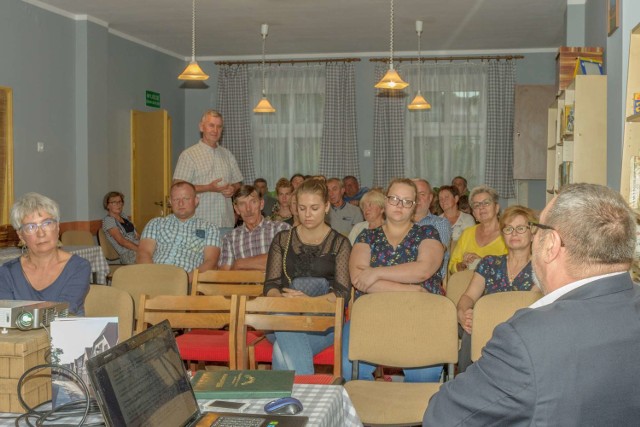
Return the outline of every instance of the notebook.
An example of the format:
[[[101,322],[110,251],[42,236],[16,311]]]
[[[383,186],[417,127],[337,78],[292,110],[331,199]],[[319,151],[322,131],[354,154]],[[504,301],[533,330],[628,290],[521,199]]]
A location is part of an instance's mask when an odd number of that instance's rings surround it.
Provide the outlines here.
[[[201,427],[243,425],[261,427],[273,426],[284,427],[304,427],[309,417],[297,416],[279,416],[267,414],[248,414],[202,413],[199,407],[178,350],[174,335],[169,322],[165,320],[151,328],[86,361],[88,374],[95,391],[96,397],[107,426],[122,427],[150,426],[157,427],[196,426]]]

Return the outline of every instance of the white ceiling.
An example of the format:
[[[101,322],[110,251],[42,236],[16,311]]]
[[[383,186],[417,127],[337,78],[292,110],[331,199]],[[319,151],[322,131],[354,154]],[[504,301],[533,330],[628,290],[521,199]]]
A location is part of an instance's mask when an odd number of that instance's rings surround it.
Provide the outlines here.
[[[197,40],[196,53],[199,58],[259,57],[261,50],[260,25],[269,23],[267,47],[268,57],[304,57],[360,54],[383,55],[389,51],[389,0],[197,0]],[[422,36],[422,50],[433,53],[456,54],[476,51],[501,52],[520,52],[530,49],[554,49],[562,45],[565,38],[565,17],[568,0],[395,0],[394,51],[407,52],[417,50],[416,20],[424,20],[424,32]],[[123,34],[181,57],[191,56],[191,0],[22,0],[77,19],[88,19],[107,25],[112,32]]]

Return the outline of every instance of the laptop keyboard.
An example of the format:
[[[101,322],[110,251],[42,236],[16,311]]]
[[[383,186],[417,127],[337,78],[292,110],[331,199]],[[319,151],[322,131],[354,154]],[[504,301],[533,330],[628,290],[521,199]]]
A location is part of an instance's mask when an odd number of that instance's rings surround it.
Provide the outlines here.
[[[263,418],[250,418],[244,417],[224,416],[220,416],[210,427],[258,427],[262,426],[265,419]]]

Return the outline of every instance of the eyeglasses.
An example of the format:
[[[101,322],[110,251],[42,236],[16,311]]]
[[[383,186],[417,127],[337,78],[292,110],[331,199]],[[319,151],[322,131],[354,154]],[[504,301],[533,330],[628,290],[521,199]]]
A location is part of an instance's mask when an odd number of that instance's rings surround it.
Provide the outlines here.
[[[109,201],[108,204],[112,204],[121,205],[124,203],[122,200],[118,200],[120,201]]]
[[[522,234],[526,232],[527,230],[531,229],[531,226],[527,225],[527,226],[523,225],[520,225],[515,227],[511,226],[507,226],[502,229],[503,234],[508,235],[512,234],[514,231],[518,234]]]
[[[532,234],[536,234],[538,230],[538,229],[558,231],[553,227],[548,225],[532,222],[527,222],[530,227]],[[559,236],[559,232],[558,235],[560,239],[561,247],[565,246],[560,235]]]
[[[491,199],[487,199],[481,202],[472,203],[471,206],[474,209],[478,209],[481,207],[487,207],[495,203]]]
[[[414,200],[404,199],[400,199],[399,197],[395,196],[387,196],[385,197],[388,203],[393,206],[397,206],[400,204],[405,208],[410,208],[416,203]]]
[[[39,227],[43,232],[51,231],[57,226],[57,221],[53,219],[46,219],[39,224],[35,223],[30,223],[24,224],[19,228],[22,232],[28,235],[32,235],[36,233]]]

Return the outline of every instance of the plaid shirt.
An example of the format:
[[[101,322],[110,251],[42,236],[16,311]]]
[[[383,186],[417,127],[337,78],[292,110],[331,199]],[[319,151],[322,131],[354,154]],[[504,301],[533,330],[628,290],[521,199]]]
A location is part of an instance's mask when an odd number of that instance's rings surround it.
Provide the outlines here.
[[[250,231],[244,224],[236,228],[222,238],[222,251],[218,266],[233,265],[236,259],[248,258],[267,253],[274,237],[278,232],[289,229],[290,225],[284,222],[278,221],[271,221],[267,219],[263,219],[257,227]]]
[[[441,243],[445,246],[444,260],[440,271],[442,279],[446,276],[446,271],[450,257],[449,246],[452,230],[449,221],[445,218],[434,215],[428,212],[427,216],[417,223],[420,225],[429,225],[435,227],[439,234]]]
[[[209,246],[220,247],[219,231],[215,226],[195,216],[183,222],[173,215],[164,217],[154,218],[144,228],[141,239],[150,239],[155,240],[156,246],[152,261],[157,264],[166,264],[175,265],[183,268],[188,272],[192,271],[204,262],[204,249]]]
[[[180,156],[173,176],[173,180],[183,180],[196,185],[206,185],[217,179],[221,179],[231,185],[242,181],[243,177],[240,171],[235,158],[231,152],[223,147],[212,148],[200,140],[198,143],[183,151]],[[204,192],[198,194],[200,200],[196,212],[196,216],[205,220],[218,227],[233,227],[235,223],[234,212],[231,199],[224,197],[221,193],[213,192]]]

